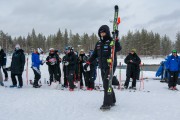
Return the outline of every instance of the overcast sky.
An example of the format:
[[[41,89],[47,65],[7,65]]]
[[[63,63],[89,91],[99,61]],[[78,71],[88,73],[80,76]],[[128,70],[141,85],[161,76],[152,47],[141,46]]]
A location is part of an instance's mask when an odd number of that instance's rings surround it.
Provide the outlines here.
[[[42,33],[47,36],[47,35],[56,33],[60,27],[63,32],[66,27],[69,31],[71,29],[73,33],[77,33],[81,34],[86,33],[97,33],[98,29],[102,24],[108,24],[112,30],[112,24],[108,21],[113,20],[114,10],[114,5],[118,5],[120,9],[119,14],[121,18],[121,23],[119,27],[120,35],[126,34],[128,30],[138,30],[143,28],[157,32],[162,35],[167,34],[171,39],[171,40],[175,41],[177,32],[180,31],[180,0],[0,0],[0,29],[14,37],[19,36],[27,36],[27,34],[33,30],[31,29],[35,27],[36,33]]]

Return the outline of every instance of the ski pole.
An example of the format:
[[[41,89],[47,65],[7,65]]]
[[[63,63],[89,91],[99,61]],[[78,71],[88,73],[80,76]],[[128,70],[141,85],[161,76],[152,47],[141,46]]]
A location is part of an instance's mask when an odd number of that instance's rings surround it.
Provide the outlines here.
[[[144,90],[144,83],[143,72],[143,68],[144,62],[142,65],[142,78],[143,88]]]
[[[29,55],[28,53],[27,60],[26,70],[26,74],[27,86],[28,84],[28,59]]]
[[[120,66],[119,73],[119,85],[118,89],[121,90],[121,61],[119,65]]]

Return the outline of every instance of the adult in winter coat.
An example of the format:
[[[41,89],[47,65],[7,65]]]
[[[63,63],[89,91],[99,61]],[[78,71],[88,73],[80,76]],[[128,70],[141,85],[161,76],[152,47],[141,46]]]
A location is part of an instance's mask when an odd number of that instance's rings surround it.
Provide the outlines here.
[[[178,51],[174,50],[172,51],[172,55],[168,57],[166,65],[166,68],[169,74],[170,74],[169,81],[168,85],[170,90],[177,90],[176,86],[177,84],[178,77],[180,69],[180,58],[177,54],[177,52]]]
[[[80,53],[78,59],[78,71],[79,69],[78,74],[80,78],[80,88],[82,89],[84,85],[83,84],[83,75],[84,77],[84,81],[85,79],[85,73],[83,65],[85,64],[87,60],[87,56],[85,54],[84,50],[82,49],[81,48]],[[86,88],[87,86],[86,81],[85,83]]]
[[[74,83],[74,77],[76,68],[77,58],[73,51],[73,49],[70,45],[68,48],[68,49],[65,59],[65,63],[64,64],[66,67],[66,73],[67,79],[69,83],[69,91],[73,91],[75,86]]]
[[[43,54],[43,50],[40,48],[36,48],[38,49],[33,52],[35,53],[32,53],[32,67],[31,67],[33,71],[35,76],[34,79],[33,87],[35,88],[39,88],[40,86],[38,83],[38,82],[41,77],[40,65],[43,65],[44,61],[40,60],[40,54]]]
[[[15,50],[12,56],[11,69],[11,77],[13,85],[9,86],[12,87],[17,87],[17,83],[15,75],[16,76],[18,77],[19,84],[18,88],[22,88],[23,85],[22,74],[24,70],[25,61],[25,57],[24,52],[21,48],[20,50],[20,46],[18,43],[15,47]]]
[[[125,89],[127,89],[129,85],[130,78],[131,78],[133,79],[132,84],[133,85],[129,88],[136,89],[136,79],[138,78],[139,70],[139,65],[141,62],[141,61],[137,54],[136,53],[136,49],[132,49],[128,56],[126,57],[124,61],[127,65],[126,74],[126,80],[124,85]]]
[[[2,66],[3,71],[5,75],[5,80],[3,81],[7,81],[8,79],[8,74],[6,70],[6,61],[7,63],[6,53],[4,51],[1,47],[0,45],[0,69]]]
[[[89,66],[96,58],[98,58],[99,68],[100,66],[104,90],[104,98],[103,105],[99,108],[102,109],[108,109],[112,106],[114,106],[116,101],[115,94],[112,87],[112,93],[110,94],[108,94],[108,81],[109,83],[108,77],[110,68],[108,63],[107,60],[108,59],[111,57],[111,46],[110,46],[112,39],[109,28],[107,25],[102,25],[99,29],[98,34],[100,38],[100,40],[96,43],[94,51],[92,55],[89,59],[85,66],[85,68]],[[116,39],[115,44],[115,48],[114,63],[114,68],[113,70],[114,72],[117,65],[117,58],[116,53],[121,50],[121,47],[119,42],[118,39]]]
[[[94,82],[96,78],[96,74],[97,64],[97,59],[96,59],[89,65],[89,69],[87,68],[84,69],[85,73],[85,81],[87,85],[87,90],[93,90],[94,88]],[[92,56],[93,50],[90,50],[89,55],[86,57],[90,58],[91,54]]]
[[[57,82],[58,80],[60,85],[60,79],[58,70],[60,62],[59,59],[59,57],[55,52],[54,48],[50,48],[49,51],[49,55],[46,59],[46,64],[48,65],[48,69],[50,76],[50,86],[53,81],[53,79],[54,77]]]

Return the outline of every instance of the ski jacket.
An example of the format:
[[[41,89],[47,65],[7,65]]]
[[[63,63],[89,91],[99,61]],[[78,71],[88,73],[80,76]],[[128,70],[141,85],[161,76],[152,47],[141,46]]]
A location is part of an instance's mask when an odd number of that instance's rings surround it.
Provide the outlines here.
[[[138,80],[139,72],[139,64],[141,63],[141,59],[138,57],[136,53],[133,54],[129,53],[129,54],[124,60],[124,61],[127,65],[127,71],[126,72],[127,76],[131,76],[132,71],[136,76],[135,76]],[[133,62],[130,62],[131,59]]]
[[[60,59],[58,55],[54,53],[55,54],[49,54],[49,55],[46,59],[46,64],[49,66],[59,66],[60,62],[59,59]]]
[[[78,61],[80,64],[86,63],[87,61],[87,56],[84,54],[79,54]]]
[[[42,61],[40,59],[40,55],[37,53],[32,53],[32,67],[35,67],[39,69],[39,67],[42,63]]]
[[[12,56],[11,69],[11,73],[16,74],[22,74],[23,70],[24,72],[25,58],[24,51],[21,49],[17,50],[15,50]]]
[[[64,59],[64,62],[69,62],[69,65],[66,66],[67,70],[74,70],[75,72],[77,63],[77,56],[73,53],[75,52],[71,52],[67,54],[66,55]]]
[[[98,63],[96,58],[90,65],[90,70],[94,70],[97,69]],[[90,58],[89,54],[87,57]]]
[[[92,55],[89,59],[88,61],[91,63],[92,62],[97,58],[98,58],[99,67],[102,69],[109,69],[109,65],[107,61],[107,58],[108,60],[111,56],[111,48],[110,44],[113,39],[112,38],[110,35],[110,32],[108,26],[104,25],[102,26],[101,26],[98,32],[98,34],[100,38],[100,40],[96,43],[94,51]],[[118,40],[116,40],[115,43],[115,50],[114,54],[115,52],[114,59],[114,69],[117,65],[117,58],[116,53],[121,50],[121,48],[120,44]],[[100,31],[103,29],[104,32],[106,32],[106,36],[103,38],[101,38],[100,33]]]
[[[166,69],[170,70],[171,71],[180,71],[180,57],[178,56],[174,57],[176,56],[172,55],[170,57],[169,55],[166,63]]]
[[[7,60],[6,55],[6,54],[2,48],[0,51],[0,66],[2,66],[6,65]]]

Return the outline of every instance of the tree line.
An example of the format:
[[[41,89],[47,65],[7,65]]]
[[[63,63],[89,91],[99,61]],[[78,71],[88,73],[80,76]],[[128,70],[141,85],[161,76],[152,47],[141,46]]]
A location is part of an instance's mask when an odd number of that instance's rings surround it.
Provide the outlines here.
[[[39,47],[43,49],[44,51],[48,52],[49,48],[54,48],[63,52],[63,51],[66,46],[73,46],[75,51],[80,51],[78,50],[83,49],[87,52],[90,50],[94,49],[94,47],[96,43],[99,39],[99,37],[95,34],[94,33],[90,35],[86,33],[82,34],[84,35],[80,35],[77,33],[73,34],[71,30],[69,32],[66,28],[64,32],[63,32],[59,29],[56,34],[52,34],[47,36],[47,37],[41,33],[36,34],[35,29],[32,29],[32,32],[27,35],[26,37],[22,36],[17,37],[13,38],[7,33],[4,33],[1,29],[0,34],[0,44],[3,49],[7,52],[11,53],[14,49],[15,44],[20,44],[21,48],[26,52],[30,52],[34,49],[38,48]],[[126,55],[132,48],[136,49],[138,54],[141,55],[166,55],[170,53],[171,53],[172,49],[175,49],[180,52],[180,32],[177,33],[175,42],[172,42],[168,36],[166,35],[162,36],[161,37],[159,33],[153,33],[152,31],[148,32],[145,28],[140,31],[138,30],[134,32],[130,31],[128,31],[127,35],[123,35],[120,39],[120,42],[122,47],[121,54]]]
[[[85,33],[82,35],[77,34],[79,33],[73,34],[71,29],[69,33],[66,28],[64,32],[63,32],[59,29],[56,34],[52,34],[47,36],[47,37],[41,33],[36,34],[35,29],[32,29],[32,32],[27,35],[27,37],[21,36],[13,38],[7,33],[4,33],[1,29],[0,34],[0,44],[3,49],[7,52],[11,53],[14,49],[15,44],[19,44],[24,51],[28,53],[33,51],[33,49],[40,48],[41,48],[46,52],[48,52],[49,49],[52,48],[59,50],[62,52],[64,51],[65,47],[70,46],[72,46],[73,47],[75,51],[80,51],[78,50],[83,49],[86,51],[90,51],[88,50],[94,49],[94,47],[99,38],[98,38],[96,34],[94,34],[94,33],[90,35],[86,33]]]
[[[125,55],[133,48],[135,48],[136,49],[138,54],[141,55],[167,55],[171,53],[172,49],[175,49],[180,52],[180,32],[177,33],[176,38],[177,38],[175,42],[172,42],[168,36],[166,35],[162,36],[161,37],[159,33],[153,33],[152,31],[148,32],[146,29],[142,29],[141,31],[138,30],[134,32],[130,31],[128,31],[127,35],[122,36],[120,42],[122,46],[122,51],[121,51],[123,55]]]

